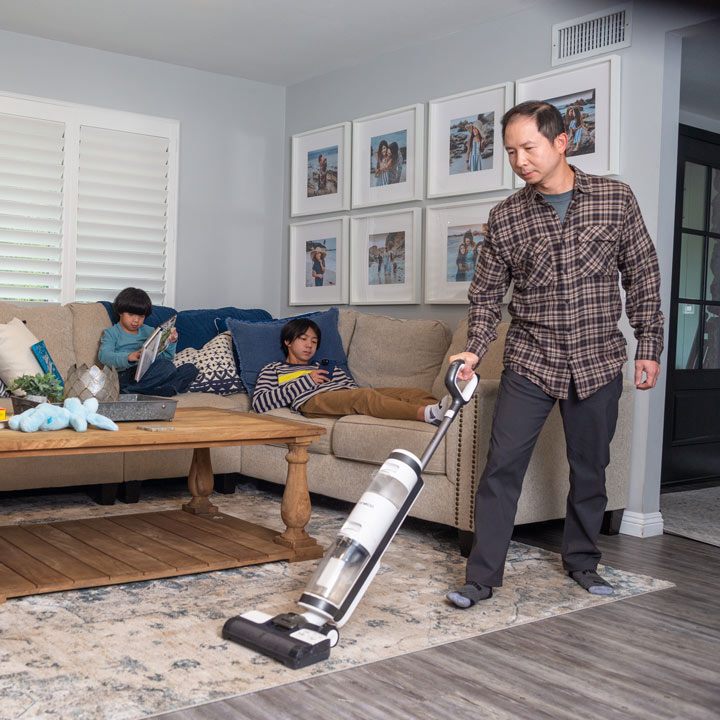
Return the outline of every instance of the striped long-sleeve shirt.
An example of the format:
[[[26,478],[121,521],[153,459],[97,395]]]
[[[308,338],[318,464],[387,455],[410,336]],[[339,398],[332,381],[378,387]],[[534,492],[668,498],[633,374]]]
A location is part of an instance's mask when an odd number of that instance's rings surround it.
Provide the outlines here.
[[[656,253],[631,189],[621,182],[586,174],[576,168],[574,194],[562,224],[555,211],[531,184],[499,203],[490,213],[488,234],[479,255],[469,293],[469,327],[466,349],[481,357],[496,337],[496,327],[501,318],[500,304],[511,280],[515,283],[509,311],[511,319],[504,350],[504,365],[534,382],[553,398],[567,398],[571,381],[582,400],[616,377],[627,358],[625,338],[618,327],[622,306],[618,278],[626,292],[625,310],[637,340],[636,358],[658,361],[663,348],[663,318],[660,308],[660,277]]]
[[[273,409],[289,407],[296,411],[309,399],[317,394],[335,390],[358,388],[357,384],[339,367],[334,368],[331,379],[321,384],[316,384],[309,376],[310,372],[318,369],[318,365],[297,365],[279,362],[274,362],[265,366],[258,376],[251,402],[254,410],[259,413],[267,412]]]

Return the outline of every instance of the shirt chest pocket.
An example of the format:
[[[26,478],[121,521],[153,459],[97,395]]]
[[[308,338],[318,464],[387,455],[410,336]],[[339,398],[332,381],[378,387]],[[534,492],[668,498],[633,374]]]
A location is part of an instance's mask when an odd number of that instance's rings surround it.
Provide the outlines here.
[[[536,242],[530,241],[523,244],[513,255],[513,277],[519,290],[545,287],[551,285],[555,279],[554,275],[550,240],[546,237]]]
[[[576,264],[578,275],[583,278],[597,275],[611,275],[617,273],[617,256],[619,232],[616,226],[603,225],[585,227],[578,235],[575,248],[576,252]]]

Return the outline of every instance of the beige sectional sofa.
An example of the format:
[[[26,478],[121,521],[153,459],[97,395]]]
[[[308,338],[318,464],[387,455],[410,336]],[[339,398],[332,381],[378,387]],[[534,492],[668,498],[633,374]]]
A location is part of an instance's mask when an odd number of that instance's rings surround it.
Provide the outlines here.
[[[400,320],[341,308],[339,329],[353,374],[360,385],[421,387],[438,396],[444,393],[443,380],[449,355],[464,349],[466,326],[464,320],[453,332],[441,322],[429,320]],[[488,446],[491,421],[502,365],[502,349],[507,326],[502,324],[499,337],[480,364],[480,384],[473,400],[464,408],[424,472],[425,486],[410,515],[467,531],[472,530],[474,492]],[[376,470],[394,448],[404,448],[421,455],[435,428],[421,422],[384,420],[362,416],[348,416],[335,420],[308,420],[286,409],[272,413],[322,425],[328,433],[309,449],[308,478],[311,492],[349,501],[357,501]],[[157,478],[178,477],[188,473],[191,451],[169,451],[48,458],[0,460],[0,490],[95,484],[120,483]],[[5,323],[18,316],[39,339],[43,339],[63,375],[73,363],[95,363],[101,332],[111,324],[104,308],[98,303],[36,306],[0,302],[0,322]],[[516,518],[518,524],[564,517],[568,470],[560,416],[556,406],[542,432],[529,468]],[[279,446],[243,447],[212,449],[213,468],[216,473],[235,473],[283,484],[286,476],[285,447]],[[629,479],[632,415],[632,387],[628,385],[622,399],[607,485],[609,511],[625,508]],[[213,406],[249,412],[248,395],[222,396],[190,392],[178,397],[180,406]]]

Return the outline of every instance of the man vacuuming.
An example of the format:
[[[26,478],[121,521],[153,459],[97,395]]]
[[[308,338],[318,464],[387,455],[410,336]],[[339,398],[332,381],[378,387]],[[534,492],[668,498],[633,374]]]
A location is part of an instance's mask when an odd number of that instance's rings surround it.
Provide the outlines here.
[[[605,476],[622,387],[622,368],[626,360],[626,342],[617,325],[622,311],[618,273],[626,294],[625,310],[637,340],[634,379],[638,390],[654,388],[660,371],[659,361],[663,346],[663,317],[660,310],[660,277],[656,253],[631,189],[621,182],[586,174],[566,161],[568,139],[560,112],[550,103],[531,101],[513,107],[502,119],[503,142],[513,170],[527,185],[497,205],[489,214],[489,232],[483,244],[469,292],[469,326],[466,350],[450,358],[464,363],[457,376],[467,380],[492,341],[496,339],[502,299],[512,280],[511,322],[504,351],[504,367],[495,411],[487,462],[476,493],[473,543],[466,567],[466,584],[446,595],[452,604],[464,609],[492,596],[493,588],[500,586],[523,480],[537,438],[554,404],[559,401],[570,467],[570,487],[561,553],[564,569],[585,591],[601,595],[613,594],[613,588],[596,570],[601,555],[596,543],[607,502]]]

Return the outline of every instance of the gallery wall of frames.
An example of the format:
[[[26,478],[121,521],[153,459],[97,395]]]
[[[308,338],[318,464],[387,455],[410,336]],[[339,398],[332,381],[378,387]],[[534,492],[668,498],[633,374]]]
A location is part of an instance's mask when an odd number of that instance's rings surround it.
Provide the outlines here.
[[[460,196],[511,190],[523,184],[512,172],[502,145],[501,118],[514,104],[531,99],[545,100],[556,106],[562,115],[568,137],[567,160],[584,171],[598,175],[619,173],[620,57],[615,55],[545,73],[433,100],[426,104],[420,103],[291,136],[291,217],[324,215],[310,220],[290,222],[289,305],[452,304],[466,304],[468,288],[485,238],[490,210],[507,195],[458,200]],[[423,207],[387,208],[395,203],[455,198]]]

